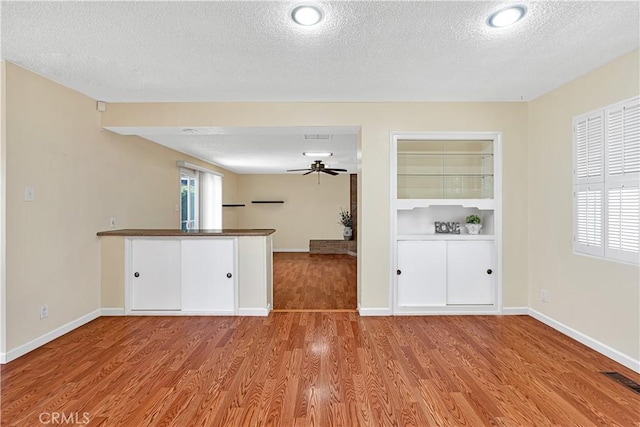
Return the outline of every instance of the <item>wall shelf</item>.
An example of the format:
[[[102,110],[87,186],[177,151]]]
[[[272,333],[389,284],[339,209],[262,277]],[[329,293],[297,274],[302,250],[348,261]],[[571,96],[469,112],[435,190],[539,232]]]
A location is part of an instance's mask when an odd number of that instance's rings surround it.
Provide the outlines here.
[[[418,208],[426,208],[432,206],[459,206],[467,208],[476,208],[482,210],[491,210],[495,209],[494,199],[396,199],[396,206],[397,210],[406,210]]]
[[[251,201],[251,203],[256,204],[282,204],[285,202],[283,201]]]
[[[222,207],[245,207],[245,204],[222,204]]]
[[[484,240],[495,241],[495,235],[488,235],[482,234],[478,235],[462,234],[451,234],[443,233],[441,234],[397,234],[397,240],[462,240]]]

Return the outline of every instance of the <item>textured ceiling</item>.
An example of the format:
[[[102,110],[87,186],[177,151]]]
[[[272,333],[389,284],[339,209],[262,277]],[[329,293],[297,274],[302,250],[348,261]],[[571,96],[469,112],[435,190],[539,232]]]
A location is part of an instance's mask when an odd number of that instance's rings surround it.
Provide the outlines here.
[[[109,102],[182,101],[527,101],[639,47],[639,2],[582,1],[578,2],[524,2],[530,11],[520,25],[504,29],[492,29],[485,24],[489,13],[505,5],[504,1],[451,2],[443,1],[391,2],[319,2],[326,16],[319,26],[307,29],[292,22],[289,16],[295,2],[232,1],[228,2],[19,2],[2,2],[2,57],[95,98]]]
[[[368,1],[306,2],[320,5],[325,15],[320,25],[309,29],[292,23],[289,12],[300,2],[237,1],[181,2],[107,2],[1,1],[1,57],[101,101],[112,102],[199,101],[529,101],[638,47],[640,35],[640,3],[636,1],[522,2],[529,10],[524,20],[510,28],[496,29],[486,26],[487,15],[508,3],[503,1],[452,2],[448,1]],[[309,159],[302,158],[300,140],[307,131],[302,129],[257,132],[246,130],[223,131],[208,129],[209,135],[187,135],[176,129],[137,129],[141,136],[238,172],[277,173],[292,167],[304,167]],[[355,171],[355,134],[337,133],[333,143],[338,144],[332,152],[351,145],[353,152],[328,159],[327,164]]]

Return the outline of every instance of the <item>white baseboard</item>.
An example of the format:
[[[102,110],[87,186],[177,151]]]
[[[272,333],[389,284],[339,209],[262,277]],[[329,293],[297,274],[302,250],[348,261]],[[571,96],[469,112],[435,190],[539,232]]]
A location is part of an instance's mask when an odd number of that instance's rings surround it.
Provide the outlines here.
[[[529,313],[529,308],[527,307],[503,307],[502,311],[502,315],[528,315]]]
[[[65,324],[43,335],[13,349],[8,351],[6,354],[0,354],[0,360],[2,364],[7,363],[31,351],[36,349],[61,336],[97,318],[101,316],[101,310],[99,309],[78,318]]]
[[[238,313],[241,316],[268,316],[270,311],[270,307],[266,307],[268,308],[239,308]]]
[[[529,315],[534,318],[556,330],[585,345],[603,355],[619,363],[636,372],[640,373],[640,361],[633,358],[601,342],[582,333],[548,316],[533,309],[529,308]]]
[[[398,308],[393,315],[400,316],[444,316],[477,315],[495,315],[500,314],[495,310],[480,310],[476,309],[458,310],[453,311],[430,307],[421,307],[417,308],[413,307]]]
[[[309,249],[307,248],[302,248],[276,249],[274,247],[273,252],[289,252],[302,253],[309,252]]]
[[[360,316],[391,316],[393,311],[389,308],[383,307],[379,308],[363,307],[358,306],[358,311]]]
[[[101,316],[124,316],[125,312],[124,308],[102,308],[101,311]]]

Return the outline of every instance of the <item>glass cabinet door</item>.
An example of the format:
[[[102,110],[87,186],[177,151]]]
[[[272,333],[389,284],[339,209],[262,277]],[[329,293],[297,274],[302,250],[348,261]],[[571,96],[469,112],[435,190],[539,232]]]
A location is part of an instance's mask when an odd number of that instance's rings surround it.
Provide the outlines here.
[[[397,147],[397,199],[482,199],[493,198],[493,167],[494,163],[493,148],[493,141],[477,140],[470,141],[448,140],[441,141],[431,140],[399,140]]]

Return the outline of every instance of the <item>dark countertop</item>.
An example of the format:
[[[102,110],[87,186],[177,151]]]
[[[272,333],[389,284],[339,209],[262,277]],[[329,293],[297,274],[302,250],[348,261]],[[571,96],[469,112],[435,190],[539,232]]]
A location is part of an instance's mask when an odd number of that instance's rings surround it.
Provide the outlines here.
[[[277,230],[273,229],[197,229],[185,231],[178,229],[122,229],[118,230],[102,231],[97,233],[98,236],[138,236],[161,237],[174,237],[197,236],[209,237],[216,236],[267,236],[272,234]]]

